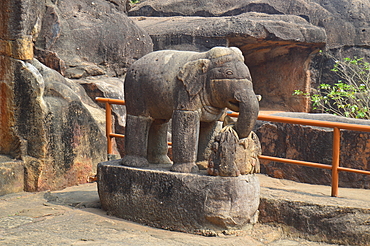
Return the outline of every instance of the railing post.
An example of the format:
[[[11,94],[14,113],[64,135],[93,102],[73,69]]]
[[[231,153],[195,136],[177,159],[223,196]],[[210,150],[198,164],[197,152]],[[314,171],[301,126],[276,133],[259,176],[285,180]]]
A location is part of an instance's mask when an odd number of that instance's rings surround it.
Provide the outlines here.
[[[338,195],[339,177],[338,172],[340,153],[340,129],[336,127],[334,127],[333,130],[333,146],[332,165],[332,187],[331,196],[333,197],[337,197]]]
[[[112,131],[111,114],[111,106],[109,102],[107,102],[105,103],[106,113],[106,128],[107,146],[107,155],[112,154],[112,140],[111,135]]]

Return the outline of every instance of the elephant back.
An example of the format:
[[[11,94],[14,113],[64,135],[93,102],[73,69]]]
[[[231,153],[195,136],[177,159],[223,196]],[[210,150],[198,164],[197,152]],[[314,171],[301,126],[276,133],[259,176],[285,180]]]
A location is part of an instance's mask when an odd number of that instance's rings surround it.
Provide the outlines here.
[[[151,116],[155,118],[170,118],[172,115],[172,108],[174,104],[174,92],[176,88],[181,85],[177,78],[178,74],[180,70],[188,60],[199,54],[198,52],[188,52],[180,51],[166,50],[164,51],[158,51],[147,54],[132,64],[127,73],[124,85],[124,90],[127,112],[133,115],[142,115]]]

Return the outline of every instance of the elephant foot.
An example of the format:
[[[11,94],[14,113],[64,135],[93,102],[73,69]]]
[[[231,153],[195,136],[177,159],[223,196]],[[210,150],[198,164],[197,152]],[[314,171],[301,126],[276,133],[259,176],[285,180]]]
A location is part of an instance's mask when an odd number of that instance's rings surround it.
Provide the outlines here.
[[[199,172],[199,168],[198,167],[195,163],[183,163],[179,164],[175,164],[171,167],[171,171],[185,173],[195,173]]]
[[[133,156],[127,155],[121,160],[120,164],[125,166],[136,167],[148,167],[149,165],[149,163],[147,159],[143,157]]]
[[[149,163],[154,164],[172,164],[172,162],[168,156],[166,155],[160,155],[153,157],[149,158],[148,156],[148,159]]]

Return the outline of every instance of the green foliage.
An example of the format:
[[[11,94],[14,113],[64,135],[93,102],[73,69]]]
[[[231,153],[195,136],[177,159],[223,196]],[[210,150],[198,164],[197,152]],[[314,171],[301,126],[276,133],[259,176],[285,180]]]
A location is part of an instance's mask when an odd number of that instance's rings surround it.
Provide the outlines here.
[[[130,0],[131,5],[132,4],[135,4],[139,2],[141,0]]]
[[[331,113],[331,114],[354,118],[370,119],[370,63],[363,61],[363,58],[354,57],[353,59],[349,58],[345,58],[341,61],[336,61],[332,70],[342,79],[333,85],[327,84],[321,84],[317,89],[317,93],[309,94],[296,89],[292,95],[306,96],[310,96],[312,102],[313,110],[321,112]]]

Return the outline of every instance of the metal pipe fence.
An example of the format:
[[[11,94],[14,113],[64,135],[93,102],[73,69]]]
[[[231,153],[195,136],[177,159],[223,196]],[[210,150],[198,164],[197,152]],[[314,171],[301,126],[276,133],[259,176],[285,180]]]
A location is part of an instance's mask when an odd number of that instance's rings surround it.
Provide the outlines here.
[[[370,132],[370,126],[364,125],[351,124],[316,120],[303,119],[268,115],[259,115],[258,120],[283,123],[305,125],[316,126],[320,127],[333,128],[333,142],[332,161],[331,165],[283,158],[261,155],[259,155],[259,159],[277,162],[292,164],[324,169],[328,169],[332,171],[331,192],[331,196],[336,197],[338,196],[339,172],[342,171],[368,175],[370,175],[370,171],[344,167],[340,167],[340,130],[343,129],[357,131]],[[103,98],[97,97],[96,101],[105,103],[106,107],[106,125],[107,147],[108,154],[112,154],[112,137],[124,137],[124,135],[114,133],[112,129],[111,117],[111,104],[125,105],[125,101],[117,99]],[[231,117],[238,117],[239,114],[234,112],[228,112],[227,114]]]

